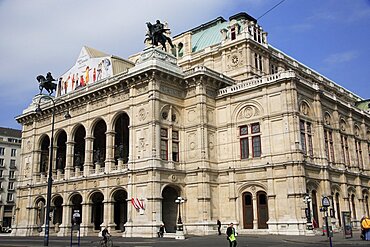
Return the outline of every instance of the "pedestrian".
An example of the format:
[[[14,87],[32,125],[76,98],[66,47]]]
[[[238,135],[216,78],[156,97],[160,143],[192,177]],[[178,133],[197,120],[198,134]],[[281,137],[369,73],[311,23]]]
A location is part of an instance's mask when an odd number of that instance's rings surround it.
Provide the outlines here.
[[[363,216],[360,221],[361,227],[361,239],[366,240],[370,240],[370,220],[367,216]]]
[[[163,237],[161,238],[163,238],[165,230],[164,224],[161,224],[159,229],[158,233],[157,233],[159,238]]]
[[[229,227],[228,227],[226,232],[227,238],[227,239],[229,242],[229,246],[232,247],[236,247],[237,245],[236,236],[237,234],[234,227],[233,228],[233,223],[230,223]]]
[[[218,235],[221,235],[221,223],[219,219],[217,221],[218,231]]]
[[[106,226],[102,231],[102,237],[104,241],[105,245],[106,247],[107,245],[108,237],[111,236]]]

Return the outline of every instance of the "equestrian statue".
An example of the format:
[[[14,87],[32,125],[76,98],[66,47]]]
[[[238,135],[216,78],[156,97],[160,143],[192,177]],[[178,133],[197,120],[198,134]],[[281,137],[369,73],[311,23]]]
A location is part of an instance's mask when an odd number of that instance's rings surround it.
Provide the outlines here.
[[[160,44],[162,45],[162,50],[163,48],[166,52],[166,42],[168,42],[173,49],[174,47],[170,38],[164,34],[165,32],[171,30],[167,28],[164,28],[164,24],[162,24],[158,19],[155,24],[152,24],[149,22],[146,23],[148,30],[146,35],[147,37],[144,42],[146,42],[148,40],[150,41],[152,45],[157,46]]]
[[[36,78],[39,83],[40,94],[41,94],[43,89],[45,88],[48,92],[50,96],[51,95],[57,87],[57,84],[52,82],[55,81],[56,81],[52,76],[50,72],[48,72],[46,76],[46,78],[42,75],[38,75]]]

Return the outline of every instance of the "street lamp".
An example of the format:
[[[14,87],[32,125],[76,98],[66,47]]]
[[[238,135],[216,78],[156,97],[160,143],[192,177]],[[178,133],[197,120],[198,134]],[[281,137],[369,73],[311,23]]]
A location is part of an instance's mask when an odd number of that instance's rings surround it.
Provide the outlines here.
[[[178,228],[181,228],[179,227],[183,228],[182,227],[183,222],[182,224],[181,213],[181,207],[180,205],[186,201],[181,197],[177,197],[177,199],[175,201],[176,204],[178,204],[178,208],[179,212],[178,221],[177,220]],[[178,229],[178,230],[182,230],[183,229]]]
[[[44,246],[48,246],[49,240],[49,229],[50,219],[51,197],[51,193],[53,180],[52,179],[52,171],[53,151],[54,147],[53,146],[54,140],[55,114],[55,105],[56,101],[53,97],[46,95],[42,95],[39,99],[39,101],[36,109],[35,110],[36,114],[40,114],[42,113],[42,109],[40,107],[40,103],[42,99],[52,101],[53,104],[52,109],[52,114],[51,135],[50,141],[49,162],[48,178],[47,185],[47,189],[46,210],[45,223],[45,227]],[[68,118],[72,118],[71,117],[68,110],[64,117],[68,119]],[[60,100],[66,102],[62,99],[58,99]]]
[[[185,202],[185,199],[179,196],[175,201],[176,205],[177,203],[178,205],[179,214],[177,222],[177,227],[175,237],[175,239],[179,239],[184,240],[185,238],[184,232],[183,229],[183,223],[181,217],[181,204]]]

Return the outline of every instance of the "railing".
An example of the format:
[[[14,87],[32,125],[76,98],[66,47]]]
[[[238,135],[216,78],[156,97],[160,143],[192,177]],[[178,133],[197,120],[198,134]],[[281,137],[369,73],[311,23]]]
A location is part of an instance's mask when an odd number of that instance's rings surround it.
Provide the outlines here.
[[[284,79],[291,78],[295,77],[295,73],[292,71],[284,71],[276,74],[270,75],[255,79],[250,79],[238,82],[236,85],[230,86],[219,90],[218,93],[218,97],[237,92],[245,90],[256,87],[261,85],[266,84],[277,81],[278,80]]]

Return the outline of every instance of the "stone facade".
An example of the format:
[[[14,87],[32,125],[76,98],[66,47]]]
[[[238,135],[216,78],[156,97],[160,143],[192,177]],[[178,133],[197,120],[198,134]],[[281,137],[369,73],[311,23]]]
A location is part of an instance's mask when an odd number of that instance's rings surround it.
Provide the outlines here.
[[[4,231],[8,228],[11,228],[14,220],[14,216],[16,212],[20,209],[16,207],[16,192],[17,182],[16,180],[18,176],[19,166],[21,163],[20,157],[21,149],[21,131],[19,130],[0,127],[0,232]]]
[[[354,106],[363,99],[267,44],[267,35],[251,16],[241,13],[226,20],[219,18],[175,37],[173,41],[176,47],[167,53],[157,48],[149,47],[129,59],[136,64],[123,72],[70,93],[55,98],[55,107],[49,102],[42,102],[43,113],[37,116],[33,111],[40,101],[38,96],[17,120],[23,125],[22,160],[29,161],[22,165],[20,185],[18,192],[18,208],[14,235],[42,235],[45,220],[46,178],[53,108],[55,115],[51,234],[67,236],[70,232],[72,214],[76,209],[82,213],[81,232],[83,236],[97,234],[102,226],[108,226],[112,234],[124,236],[156,236],[160,224],[165,223],[167,233],[174,232],[180,208],[186,234],[215,234],[217,218],[224,223],[234,222],[241,233],[262,233],[303,235],[312,233],[311,227],[322,226],[321,197],[328,196],[331,201],[332,224],[338,229],[342,226],[341,211],[350,211],[352,223],[356,227],[362,215],[369,214],[370,148],[370,114]],[[218,32],[219,38],[215,43],[202,34],[212,29]],[[182,205],[175,205],[178,195],[186,199]],[[307,204],[303,199],[307,194],[312,199]],[[67,110],[73,118],[63,119]],[[311,208],[306,216],[307,207]]]

